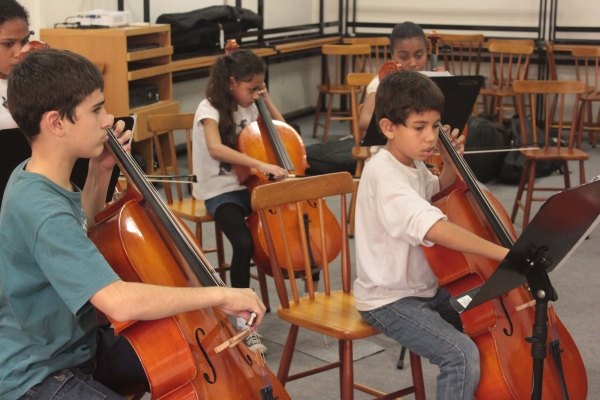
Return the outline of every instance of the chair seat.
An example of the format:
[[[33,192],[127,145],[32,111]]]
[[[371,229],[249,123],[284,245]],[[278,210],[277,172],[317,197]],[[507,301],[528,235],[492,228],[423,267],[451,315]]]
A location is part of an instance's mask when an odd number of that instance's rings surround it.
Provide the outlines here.
[[[335,94],[346,94],[351,93],[354,91],[356,91],[353,86],[347,85],[318,85],[317,87],[319,91],[326,93]]]
[[[280,306],[278,310],[278,316],[282,319],[295,325],[312,330],[331,337],[343,340],[354,340],[372,336],[382,333],[366,323],[361,317],[355,307],[355,303],[353,295],[344,293],[341,290],[337,291],[332,291],[330,296],[326,296],[325,293],[321,293],[315,294],[315,300],[311,301],[308,297],[299,298],[299,304],[290,303],[290,308],[286,309]]]
[[[198,200],[194,198],[186,198],[181,201],[174,201],[168,205],[176,215],[183,219],[195,222],[208,222],[213,221],[213,219],[206,209],[205,205],[203,200]]]
[[[566,148],[547,147],[539,149],[531,150],[521,150],[521,152],[526,158],[531,159],[547,161],[556,160],[588,160],[590,155],[578,149],[572,149],[570,150]]]

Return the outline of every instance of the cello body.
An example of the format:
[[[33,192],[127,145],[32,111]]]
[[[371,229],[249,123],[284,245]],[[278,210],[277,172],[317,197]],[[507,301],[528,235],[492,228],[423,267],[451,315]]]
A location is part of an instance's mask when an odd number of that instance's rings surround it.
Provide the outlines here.
[[[151,321],[112,322],[117,333],[126,337],[140,358],[150,384],[152,399],[233,399],[244,398],[260,400],[260,389],[264,383],[256,356],[242,344],[222,353],[215,354],[214,348],[236,334],[227,317],[217,306]],[[121,198],[97,216],[98,223],[89,229],[88,235],[123,281],[184,287],[202,285],[189,272],[190,267],[181,257],[176,248],[139,193],[130,187]],[[275,385],[274,392],[282,399],[290,398],[283,387],[266,367]]]
[[[475,398],[479,400],[522,400],[531,398],[531,392],[533,364],[531,356],[531,345],[524,339],[531,334],[535,316],[534,307],[528,307],[517,312],[515,308],[531,301],[533,297],[525,287],[519,287],[503,295],[502,300],[512,323],[509,323],[499,299],[494,299],[461,314],[465,333],[470,336],[479,349],[481,360],[481,378]],[[439,285],[445,287],[453,297],[485,283],[498,266],[499,262],[479,256],[454,251],[436,245],[430,248],[423,247],[426,256],[439,281]],[[441,193],[433,203],[444,212],[450,221],[488,240],[500,244],[486,220],[479,215],[469,192],[464,184],[459,183]],[[556,326],[563,351],[561,355],[567,389],[571,400],[584,400],[587,396],[587,379],[583,361],[575,343],[561,321],[557,319]],[[543,400],[563,400],[559,376],[550,354],[544,359]],[[489,193],[485,194],[514,238],[516,234],[508,216],[498,201]],[[509,337],[504,331],[513,331]]]
[[[257,101],[261,114],[261,118],[245,127],[239,135],[237,147],[238,151],[251,157],[267,163],[278,165],[295,175],[302,176],[308,167],[304,144],[296,131],[288,125],[282,122],[271,120],[261,98]],[[308,239],[315,266],[323,265],[324,256],[329,261],[335,259],[341,250],[339,245],[341,233],[338,221],[329,209],[325,207],[324,220],[320,221],[316,206],[316,200],[304,202],[302,210],[298,210],[295,205],[289,205],[283,209],[285,226],[297,225],[297,212],[301,212],[305,217],[308,228]],[[254,254],[253,259],[258,268],[266,274],[272,276],[272,270],[263,225],[255,211],[248,217],[247,222],[254,241]],[[256,186],[270,182],[267,176],[256,169],[234,165],[234,169],[241,183],[247,186],[251,193]],[[300,239],[289,241],[294,268],[300,272],[304,272],[304,257]],[[267,220],[272,232],[280,232],[277,215],[268,213]],[[274,240],[275,248],[280,260],[286,260],[283,240]],[[327,248],[323,250],[319,233],[321,224],[325,224]],[[282,265],[282,272],[287,273],[286,268]],[[275,238],[280,238],[284,235],[274,235]]]

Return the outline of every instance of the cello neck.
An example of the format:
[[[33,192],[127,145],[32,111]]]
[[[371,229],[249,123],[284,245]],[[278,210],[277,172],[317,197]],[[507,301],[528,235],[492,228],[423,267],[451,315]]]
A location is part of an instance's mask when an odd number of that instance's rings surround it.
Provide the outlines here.
[[[271,116],[261,95],[259,96],[255,103],[256,103],[260,116],[265,127],[279,164],[279,166],[289,171],[295,171],[295,167],[277,130],[274,124]]]
[[[464,158],[459,155],[446,134],[441,124],[438,124],[439,134],[439,138],[450,157],[454,165],[456,170],[470,191],[482,212],[490,224],[502,246],[510,249],[514,243],[512,237],[486,196],[483,192],[474,174]]]
[[[111,129],[107,129],[108,141],[108,145],[119,165],[143,197],[156,217],[164,228],[170,238],[178,249],[198,280],[205,286],[226,286],[217,274],[199,255],[197,249],[189,235],[185,232],[180,222],[170,210],[163,200],[160,194],[147,179],[144,173],[129,153],[126,153],[122,148]]]

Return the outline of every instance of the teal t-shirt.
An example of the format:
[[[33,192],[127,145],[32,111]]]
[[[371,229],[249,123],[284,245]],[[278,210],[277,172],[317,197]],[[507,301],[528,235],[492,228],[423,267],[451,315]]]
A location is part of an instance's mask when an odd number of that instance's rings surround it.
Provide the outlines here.
[[[87,235],[87,219],[81,203],[81,191],[71,192],[60,187],[41,175],[24,171],[26,161],[15,169],[7,185],[0,212],[0,398],[7,400],[16,399],[53,372],[89,361],[96,353],[95,333],[97,328],[95,311],[89,300],[98,290],[119,279]]]

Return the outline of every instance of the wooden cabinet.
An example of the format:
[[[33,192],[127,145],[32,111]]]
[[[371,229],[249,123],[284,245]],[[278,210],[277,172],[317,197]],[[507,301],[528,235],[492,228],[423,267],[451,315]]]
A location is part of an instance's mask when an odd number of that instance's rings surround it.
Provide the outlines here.
[[[150,114],[179,113],[179,103],[173,101],[171,56],[173,52],[170,39],[170,25],[154,25],[146,27],[123,27],[103,29],[42,29],[39,37],[53,48],[69,50],[84,56],[96,64],[104,66],[103,74],[105,83],[104,91],[107,111],[116,116],[125,116],[137,113],[137,121],[134,133],[134,149],[142,154],[146,163],[146,172],[151,173],[153,169],[153,156],[152,133],[147,130],[147,119]],[[159,100],[150,104],[131,108],[129,93],[130,84],[153,84],[158,88]]]

